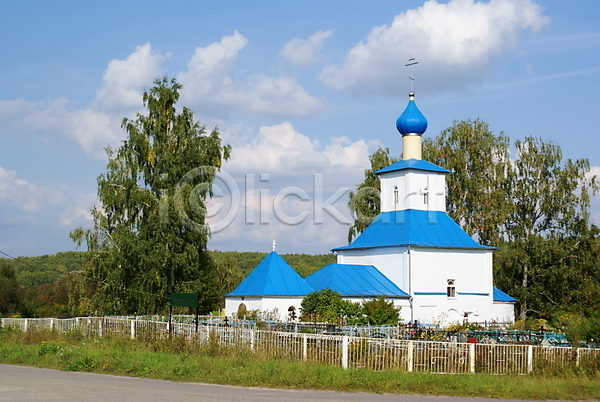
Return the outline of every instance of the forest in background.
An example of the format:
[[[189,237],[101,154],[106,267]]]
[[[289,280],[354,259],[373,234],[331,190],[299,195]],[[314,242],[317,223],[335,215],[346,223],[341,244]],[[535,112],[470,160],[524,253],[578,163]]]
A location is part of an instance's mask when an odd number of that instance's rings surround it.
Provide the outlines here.
[[[14,259],[0,258],[0,316],[59,317],[78,315],[80,311],[78,296],[81,292],[84,266],[86,259],[85,252],[71,251],[33,257],[19,257]],[[223,294],[231,291],[257,266],[268,253],[228,251],[230,252],[208,251],[209,256],[218,264],[227,265],[228,277]],[[280,254],[302,277],[306,277],[326,265],[337,262],[334,254],[315,255],[303,254]]]

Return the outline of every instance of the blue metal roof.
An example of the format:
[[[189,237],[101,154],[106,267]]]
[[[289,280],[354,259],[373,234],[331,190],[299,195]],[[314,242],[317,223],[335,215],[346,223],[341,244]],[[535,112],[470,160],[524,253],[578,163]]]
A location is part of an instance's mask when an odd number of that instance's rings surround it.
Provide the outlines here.
[[[270,252],[258,265],[242,282],[234,291],[225,296],[305,296],[313,291],[313,290],[296,271],[292,268],[275,252]]]
[[[373,173],[378,174],[408,169],[411,169],[427,171],[446,173],[450,173],[450,171],[425,160],[415,159],[410,159],[406,160],[402,160],[390,165]]]
[[[407,298],[410,296],[403,291],[372,265],[360,265],[330,264],[304,279],[315,291],[326,289],[330,289],[339,293],[344,297],[356,296],[361,297],[368,297],[381,296],[401,298]]]
[[[493,299],[494,301],[503,302],[516,302],[517,300],[499,289],[495,287],[493,287]]]
[[[405,109],[396,122],[397,129],[402,135],[413,134],[421,135],[427,130],[428,123],[424,115],[420,111],[413,100],[414,94],[411,93],[410,99]]]
[[[409,246],[445,248],[474,249],[494,249],[494,247],[480,245],[474,240],[443,211],[425,211],[409,209],[399,211],[383,212],[349,245],[333,249],[332,251],[358,249],[368,249],[384,247]]]

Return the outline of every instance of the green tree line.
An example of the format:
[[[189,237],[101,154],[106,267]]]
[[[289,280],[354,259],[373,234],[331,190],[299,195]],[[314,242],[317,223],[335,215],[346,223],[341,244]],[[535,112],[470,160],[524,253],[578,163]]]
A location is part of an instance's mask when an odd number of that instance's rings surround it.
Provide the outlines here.
[[[91,297],[92,288],[86,288],[84,271],[87,257],[85,252],[60,252],[54,255],[46,255],[34,257],[21,257],[14,259],[0,258],[0,316],[47,317],[58,317],[91,314],[86,309],[88,305],[87,298]],[[220,265],[217,271],[221,276],[215,280],[220,284],[220,300],[214,309],[217,310],[224,306],[222,296],[231,291],[257,266],[268,253],[248,252],[223,252],[210,250],[206,253],[214,265]],[[336,257],[332,254],[315,255],[305,254],[280,254],[301,276],[306,277],[324,266],[336,262]]]

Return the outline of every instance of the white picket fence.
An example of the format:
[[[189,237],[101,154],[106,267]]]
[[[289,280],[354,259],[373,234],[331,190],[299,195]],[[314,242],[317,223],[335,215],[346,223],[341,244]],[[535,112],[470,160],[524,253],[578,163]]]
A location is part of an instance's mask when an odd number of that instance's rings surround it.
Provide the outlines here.
[[[268,357],[276,357],[299,361],[308,361],[340,366],[344,368],[361,368],[377,370],[399,369],[411,372],[460,373],[523,374],[539,370],[565,369],[579,367],[600,370],[600,349],[584,348],[552,347],[524,345],[486,344],[420,341],[282,332],[214,326],[199,326],[197,332],[194,325],[187,324],[100,317],[81,317],[68,319],[44,318],[1,318],[3,328],[15,327],[25,331],[35,330],[78,331],[87,337],[120,336],[135,338],[147,336],[155,337],[182,336],[191,341],[210,342],[240,350],[246,350]]]

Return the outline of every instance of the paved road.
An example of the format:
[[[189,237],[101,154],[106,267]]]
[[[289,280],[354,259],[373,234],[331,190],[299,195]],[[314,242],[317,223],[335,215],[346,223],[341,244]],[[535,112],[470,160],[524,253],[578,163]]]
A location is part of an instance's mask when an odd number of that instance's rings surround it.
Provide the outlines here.
[[[441,397],[410,395],[388,395],[301,390],[285,390],[239,387],[192,383],[185,383],[139,378],[122,377],[92,373],[70,372],[0,364],[0,402],[9,401],[29,402],[40,401],[89,402],[104,401],[116,402],[123,401],[164,401],[177,402],[181,401],[210,402],[214,401],[241,402],[267,402],[282,401],[286,402],[313,401],[338,402],[448,402],[502,402],[497,399]]]

